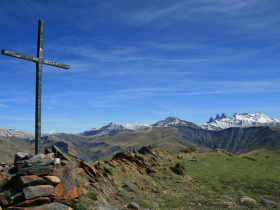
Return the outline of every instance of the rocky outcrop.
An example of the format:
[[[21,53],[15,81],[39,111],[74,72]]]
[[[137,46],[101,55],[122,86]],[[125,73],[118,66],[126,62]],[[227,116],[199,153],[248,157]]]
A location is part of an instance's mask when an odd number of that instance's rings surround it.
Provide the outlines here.
[[[77,167],[76,162],[72,160],[58,149],[57,147],[53,146],[53,151],[46,149],[47,155],[39,154],[35,156],[20,152],[15,155],[14,166],[8,167],[10,166],[5,167],[0,173],[0,206],[10,210],[16,209],[19,210],[40,209],[42,210],[47,209],[68,210],[73,209],[67,206],[72,205],[75,200],[82,192],[84,185],[84,180],[77,175],[83,171],[83,169]],[[60,158],[65,159],[60,162]]]

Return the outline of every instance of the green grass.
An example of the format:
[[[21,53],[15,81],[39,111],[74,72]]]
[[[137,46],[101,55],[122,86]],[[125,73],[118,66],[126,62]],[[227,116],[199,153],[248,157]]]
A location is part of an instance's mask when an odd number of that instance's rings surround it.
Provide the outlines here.
[[[169,209],[257,209],[280,209],[279,206],[263,206],[262,200],[267,199],[280,204],[280,171],[277,163],[280,159],[278,150],[263,149],[239,156],[229,156],[221,152],[206,151],[201,148],[195,153],[172,153],[160,148],[154,148],[153,151],[162,155],[162,160],[157,165],[152,167],[157,173],[141,175],[137,169],[130,165],[123,163],[126,168],[126,172],[122,172],[122,164],[118,163],[113,163],[116,167],[112,167],[105,163],[100,163],[102,168],[106,167],[113,173],[108,180],[113,184],[110,188],[114,190],[113,196],[106,196],[100,191],[96,191],[93,196],[92,189],[89,185],[88,191],[81,200],[83,201],[83,205],[93,205],[99,202],[95,196],[100,193],[111,205],[119,206],[126,205],[133,201],[138,203],[141,208],[160,209],[168,210]],[[170,166],[175,166],[177,162],[184,165],[186,172],[191,178],[175,174],[170,168]],[[101,191],[109,187],[103,182],[101,178],[96,178],[96,184]],[[240,199],[244,196],[248,196],[256,200],[256,204],[253,202],[247,202],[241,203]],[[242,157],[244,156],[257,159],[257,163]],[[203,162],[190,161],[189,159],[194,157]],[[144,155],[149,159],[153,156],[151,155]],[[179,160],[178,155],[184,158]],[[113,176],[116,183],[111,180]],[[118,199],[114,199],[117,195]]]

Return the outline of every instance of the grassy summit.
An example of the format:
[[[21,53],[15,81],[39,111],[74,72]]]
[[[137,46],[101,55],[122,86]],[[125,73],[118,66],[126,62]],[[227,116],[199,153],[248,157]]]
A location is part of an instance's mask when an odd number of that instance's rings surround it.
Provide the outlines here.
[[[110,181],[106,184],[102,178],[91,179],[84,171],[81,175],[88,180],[83,195],[80,200],[80,206],[76,209],[91,209],[93,206],[101,201],[100,195],[112,205],[121,207],[133,201],[139,203],[141,208],[160,209],[273,209],[271,208],[279,209],[280,199],[280,149],[262,149],[238,156],[222,149],[212,150],[198,147],[186,149],[178,153],[173,153],[159,147],[153,147],[151,150],[156,154],[139,154],[148,160],[146,168],[137,169],[130,160],[102,162],[95,162],[90,165],[97,165],[104,170],[110,171],[106,180]],[[186,175],[179,175],[170,168],[178,163],[182,164],[185,168]],[[279,204],[277,205],[271,205],[263,203],[264,198]],[[241,201],[242,196],[247,196],[257,201]],[[101,174],[102,170],[97,169]],[[144,174],[139,173],[142,170]]]

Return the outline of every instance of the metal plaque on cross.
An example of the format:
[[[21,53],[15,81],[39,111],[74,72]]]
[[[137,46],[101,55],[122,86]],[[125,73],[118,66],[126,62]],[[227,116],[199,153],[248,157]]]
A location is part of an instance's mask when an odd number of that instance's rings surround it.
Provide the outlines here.
[[[41,114],[42,82],[42,68],[43,64],[44,64],[61,68],[68,69],[71,67],[68,65],[63,64],[43,59],[43,47],[44,25],[44,21],[39,19],[38,36],[37,53],[37,57],[32,56],[19,53],[3,49],[1,54],[31,61],[36,62],[36,97],[35,104],[36,102],[35,115],[35,154],[37,154],[41,153]]]

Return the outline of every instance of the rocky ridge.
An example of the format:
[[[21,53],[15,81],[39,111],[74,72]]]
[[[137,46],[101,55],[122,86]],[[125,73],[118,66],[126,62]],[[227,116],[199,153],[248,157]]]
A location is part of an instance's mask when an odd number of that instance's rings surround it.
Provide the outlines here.
[[[229,169],[237,163],[242,164],[241,168],[253,166],[263,168],[262,164],[279,157],[280,150],[276,149],[257,151],[251,154],[246,154],[243,159],[226,150],[202,148],[198,147],[186,149],[178,153],[173,153],[159,147],[144,146],[139,150],[132,150],[116,153],[112,159],[104,161],[98,161],[91,163],[84,161],[71,159],[55,147],[51,150],[46,149],[45,154],[34,156],[20,153],[16,155],[14,166],[8,165],[0,161],[0,206],[6,205],[4,209],[31,210],[59,209],[63,210],[78,209],[98,210],[103,209],[108,210],[112,209],[117,210],[139,209],[143,210],[168,208],[173,209],[196,209],[201,207],[208,208],[248,209],[248,207],[254,207],[258,209],[278,208],[279,199],[277,190],[280,185],[276,180],[272,181],[263,176],[264,181],[252,177],[259,182],[256,186],[265,189],[272,184],[269,192],[264,191],[260,194],[251,191],[248,187],[235,189],[239,184],[248,183],[243,176],[236,175],[233,183],[227,176],[220,177],[219,164],[215,165],[217,158],[225,164],[230,165],[225,171]],[[217,176],[217,180],[205,178],[212,174],[208,172],[213,172],[212,176]],[[60,165],[56,162],[58,157],[60,161]],[[257,161],[251,161],[253,156]],[[277,170],[271,169],[274,174]],[[208,192],[203,191],[207,188]],[[229,196],[224,197],[225,193]]]

